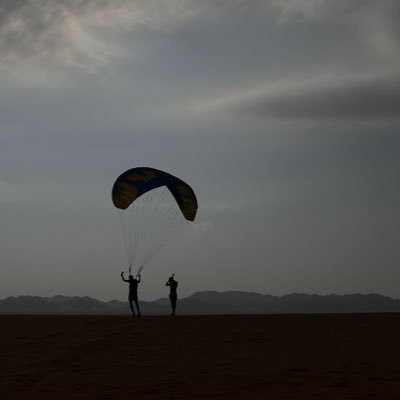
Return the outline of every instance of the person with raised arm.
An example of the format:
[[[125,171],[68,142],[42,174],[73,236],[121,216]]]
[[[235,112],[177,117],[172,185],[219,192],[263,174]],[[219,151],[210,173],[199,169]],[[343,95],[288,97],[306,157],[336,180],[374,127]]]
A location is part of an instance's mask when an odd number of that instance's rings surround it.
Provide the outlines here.
[[[129,283],[129,294],[128,298],[130,307],[132,312],[132,316],[135,317],[136,315],[134,310],[133,303],[135,303],[137,311],[137,316],[140,317],[141,315],[138,299],[138,284],[139,284],[141,280],[141,276],[139,273],[136,277],[137,279],[134,278],[132,274],[130,274],[128,279],[125,279],[124,274],[124,272],[121,272],[121,277],[123,281]]]

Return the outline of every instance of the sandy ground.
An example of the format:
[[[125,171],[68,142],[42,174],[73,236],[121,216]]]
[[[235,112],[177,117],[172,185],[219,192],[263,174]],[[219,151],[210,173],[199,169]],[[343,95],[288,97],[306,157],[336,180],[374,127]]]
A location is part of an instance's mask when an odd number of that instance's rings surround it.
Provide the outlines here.
[[[215,316],[145,317],[141,318],[76,316],[1,316],[0,347],[0,398],[4,400],[25,399],[57,400],[68,399],[284,399],[400,399],[400,314],[341,315]]]

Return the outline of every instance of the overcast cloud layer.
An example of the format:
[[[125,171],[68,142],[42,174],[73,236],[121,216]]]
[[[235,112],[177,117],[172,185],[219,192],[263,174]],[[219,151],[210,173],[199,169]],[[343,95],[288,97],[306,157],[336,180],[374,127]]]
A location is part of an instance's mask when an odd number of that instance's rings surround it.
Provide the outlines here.
[[[22,294],[51,295],[57,293],[123,299],[126,294],[118,275],[126,266],[118,217],[109,198],[113,181],[122,171],[143,164],[166,170],[191,183],[199,198],[199,218],[164,249],[145,270],[140,293],[147,300],[165,295],[164,280],[174,271],[179,279],[182,296],[198,290],[244,290],[275,294],[294,292],[321,293],[377,292],[399,298],[400,256],[398,241],[400,186],[399,128],[400,80],[400,4],[396,1],[178,1],[101,1],[0,0],[0,297]]]

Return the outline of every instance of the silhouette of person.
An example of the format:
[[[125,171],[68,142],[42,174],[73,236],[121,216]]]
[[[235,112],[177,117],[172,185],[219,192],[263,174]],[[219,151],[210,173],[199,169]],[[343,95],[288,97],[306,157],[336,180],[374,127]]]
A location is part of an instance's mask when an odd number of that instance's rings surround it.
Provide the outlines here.
[[[171,305],[172,311],[171,316],[174,316],[175,314],[176,305],[177,301],[177,289],[178,283],[174,278],[174,274],[172,274],[172,275],[168,280],[166,284],[166,286],[169,286],[170,288],[170,292],[169,297]]]
[[[125,279],[124,276],[124,272],[121,272],[121,277],[124,282],[128,282],[129,284],[129,296],[128,298],[133,317],[135,316],[135,312],[133,306],[133,302],[135,303],[137,310],[138,314],[137,314],[139,318],[141,315],[140,309],[139,307],[137,289],[138,291],[138,285],[140,282],[141,274],[137,275],[138,279],[135,279],[130,273],[129,278],[130,279]]]

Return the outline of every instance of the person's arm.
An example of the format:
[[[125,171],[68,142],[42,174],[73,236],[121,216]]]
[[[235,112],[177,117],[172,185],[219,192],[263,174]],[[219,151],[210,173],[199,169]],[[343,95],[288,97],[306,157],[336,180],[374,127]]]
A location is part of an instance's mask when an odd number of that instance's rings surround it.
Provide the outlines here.
[[[120,272],[122,273],[120,274],[123,281],[125,282],[129,282],[129,280],[125,279],[124,276],[124,272]]]
[[[170,286],[170,281],[168,280],[165,285],[166,286]]]
[[[139,274],[137,275],[138,279],[137,280],[139,284],[141,280],[141,275]]]

